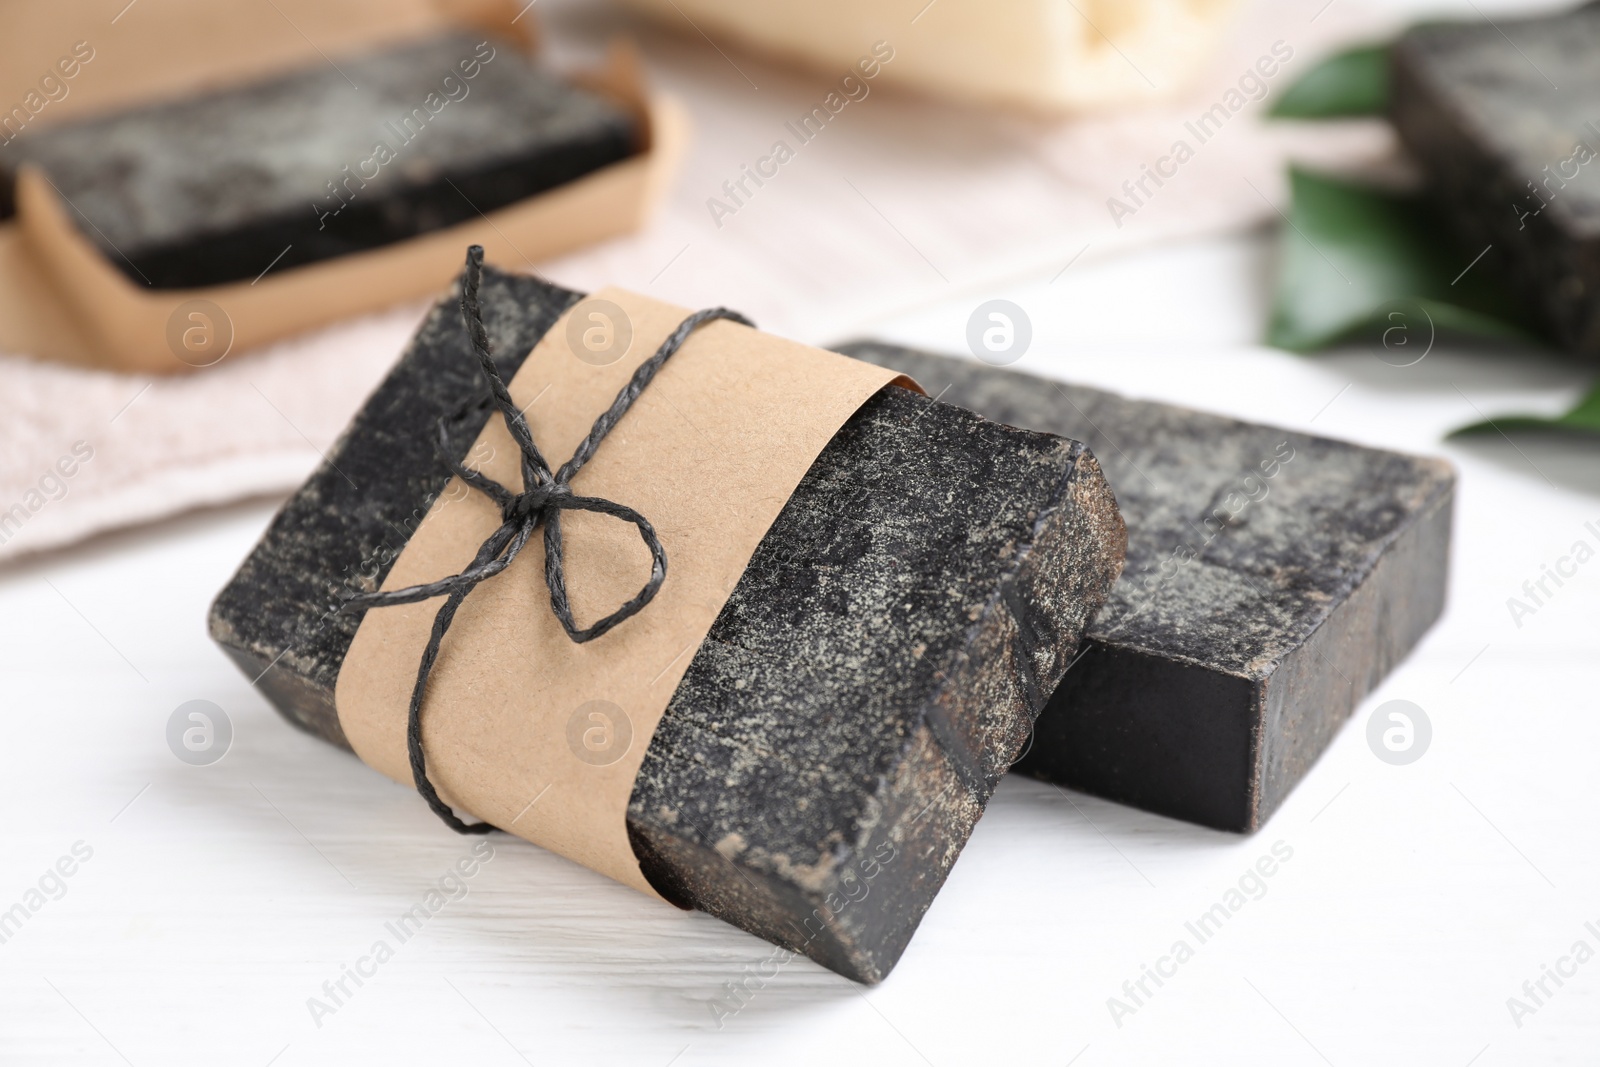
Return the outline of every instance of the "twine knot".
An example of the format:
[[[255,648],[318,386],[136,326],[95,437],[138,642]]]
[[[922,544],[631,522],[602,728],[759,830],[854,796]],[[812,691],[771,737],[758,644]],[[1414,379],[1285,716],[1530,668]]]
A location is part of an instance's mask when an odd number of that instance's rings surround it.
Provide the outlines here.
[[[502,519],[508,523],[521,523],[530,519],[537,522],[548,508],[558,509],[567,506],[566,502],[574,498],[569,486],[559,482],[535,487],[514,496],[501,507]]]
[[[421,715],[427,682],[455,613],[472,590],[510,565],[542,525],[545,550],[545,576],[551,607],[571,641],[581,643],[597,639],[653,601],[666,575],[667,555],[652,525],[642,514],[612,500],[576,495],[568,485],[664,365],[699,326],[719,318],[754,326],[745,316],[725,308],[706,309],[688,316],[645,362],[640,365],[565,464],[553,472],[536,445],[522,410],[515,404],[494,362],[478,299],[484,248],[475,244],[468,249],[460,304],[468,336],[494,403],[518,449],[523,490],[517,493],[459,461],[444,418],[437,423],[440,460],[465,484],[489,497],[498,507],[503,522],[482,544],[471,563],[457,575],[424,584],[351,596],[340,610],[409,604],[445,595],[419,666],[409,708],[407,739],[411,767],[417,790],[445,823],[461,833],[485,833],[495,828],[486,822],[465,824],[438,795],[427,776],[421,733]],[[573,617],[566,589],[560,514],[566,510],[584,510],[613,517],[635,525],[652,558],[651,575],[637,594],[588,628],[579,627]]]

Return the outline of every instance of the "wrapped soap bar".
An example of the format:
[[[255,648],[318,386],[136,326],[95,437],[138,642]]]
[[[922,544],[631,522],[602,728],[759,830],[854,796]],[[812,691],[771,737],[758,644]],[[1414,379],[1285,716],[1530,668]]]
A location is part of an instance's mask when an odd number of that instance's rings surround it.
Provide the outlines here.
[[[39,166],[74,213],[74,221],[112,264],[136,283],[161,289],[210,286],[385,245],[469,220],[566,183],[637,151],[634,117],[599,96],[566,84],[498,36],[455,31],[378,51],[326,61],[253,83],[136,107],[25,133],[0,148],[0,216],[9,215],[16,169],[27,163]]]
[[[898,959],[1047,698],[1073,658],[1082,632],[1119,573],[1127,534],[1093,454],[1073,440],[1003,426],[891,383],[858,402],[805,465],[726,589],[707,584],[682,603],[709,612],[703,634],[669,660],[610,668],[604,677],[649,693],[659,673],[663,707],[653,730],[639,731],[638,713],[602,700],[559,709],[572,751],[554,746],[553,767],[514,755],[502,790],[484,784],[500,772],[453,773],[455,748],[488,765],[519,744],[474,743],[474,732],[538,713],[525,689],[561,685],[545,655],[598,662],[673,621],[659,600],[582,646],[551,630],[534,665],[484,649],[517,625],[554,625],[541,586],[509,569],[469,595],[438,660],[477,664],[469,698],[456,708],[431,677],[424,700],[427,771],[459,804],[524,836],[544,820],[555,834],[564,785],[539,793],[546,779],[582,786],[586,752],[603,752],[631,722],[639,752],[616,814],[645,884],[668,901],[706,911],[862,982],[880,981]],[[404,607],[340,610],[352,593],[414,581],[439,521],[462,515],[459,488],[437,456],[439,418],[471,462],[509,463],[453,294],[442,300],[319,470],[285,507],[211,609],[211,634],[286,717],[326,740],[369,756],[372,736],[392,736],[388,759],[403,764],[399,723],[373,725],[347,698],[352,687],[411,692],[421,636],[402,637],[394,671],[356,666],[369,632]],[[750,405],[774,411],[832,387],[823,377],[777,397],[762,397],[759,369],[821,354],[724,322],[703,327],[639,397],[572,483],[577,493],[612,448],[636,458],[643,479],[616,500],[658,520],[648,484],[684,464],[695,476],[659,499],[687,497],[692,523],[659,522],[670,566],[661,597],[701,562],[681,546],[706,533],[709,553],[755,501],[711,500],[728,457],[672,454],[716,437]],[[487,269],[479,293],[490,347],[541,448],[557,463],[566,453],[547,445],[587,365],[573,339],[616,327],[576,293]],[[746,345],[708,393],[689,392],[675,362],[724,345]],[[569,510],[561,513],[569,569],[594,542]],[[513,604],[512,613],[475,622],[466,615],[475,600]],[[649,331],[650,302],[631,304],[635,346]],[[500,687],[513,697],[506,716],[484,694]],[[654,435],[677,426],[679,444],[662,449]],[[579,625],[591,623],[597,609],[579,603]],[[570,590],[595,581],[566,574]],[[561,850],[581,858],[583,841]]]
[[[915,377],[986,418],[1086,440],[1101,454],[1130,530],[1125,572],[1087,633],[1083,654],[1051,699],[1017,771],[1159,813],[1221,829],[1246,832],[1259,828],[1307,772],[1351,711],[1411,649],[1442,612],[1447,584],[1455,474],[1443,460],[1409,456],[1042,379],[1009,370],[873,342],[857,342],[839,350]]]
[[[1408,152],[1421,164],[1459,238],[1463,264],[1485,254],[1507,273],[1520,301],[1562,346],[1591,355],[1600,353],[1600,107],[1600,65],[1600,7],[1590,6],[1524,19],[1424,25],[1407,32],[1392,50],[1390,115]]]

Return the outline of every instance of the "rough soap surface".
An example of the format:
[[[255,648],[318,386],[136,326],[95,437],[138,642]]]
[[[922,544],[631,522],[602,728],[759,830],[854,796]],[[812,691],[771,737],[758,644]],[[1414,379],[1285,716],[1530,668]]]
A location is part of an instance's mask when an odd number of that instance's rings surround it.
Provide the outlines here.
[[[1459,232],[1464,257],[1475,256],[1491,243],[1505,256],[1522,303],[1537,312],[1556,341],[1592,356],[1600,353],[1600,60],[1600,7],[1591,4],[1569,12],[1530,19],[1423,26],[1406,33],[1392,53],[1391,115],[1408,150],[1422,163]]]
[[[961,409],[892,386],[871,399],[829,443],[773,524],[690,664],[646,753],[629,809],[629,833],[647,877],[668,899],[712,913],[862,981],[878,981],[893,967],[1049,695],[1120,570],[1127,533],[1094,457],[1078,442],[992,423]],[[436,307],[396,367],[305,487],[289,502],[212,608],[211,633],[289,718],[334,743],[343,744],[331,693],[357,621],[327,611],[345,588],[374,588],[446,479],[426,432],[439,413],[455,412],[458,439],[469,442],[487,418],[452,294]],[[575,295],[535,280],[487,270],[482,291],[486,323],[507,376]]]
[[[1402,455],[1037,378],[1017,372],[872,342],[857,342],[839,350],[916,377],[930,391],[992,419],[1085,440],[1101,458],[1130,531],[1125,572],[1088,632],[1087,649],[1039,721],[1033,745],[1017,770],[1204,825],[1239,831],[1256,829],[1299,780],[1358,701],[1405,655],[1443,608],[1454,476],[1444,461]]]
[[[388,243],[477,217],[626,157],[635,149],[633,119],[593,94],[573,88],[532,63],[510,42],[484,34],[451,33],[397,48],[322,62],[266,81],[30,132],[0,150],[0,208],[8,215],[13,172],[23,161],[40,164],[74,210],[85,233],[132,280],[162,288],[213,285]],[[464,78],[461,62],[477,65],[475,78]]]

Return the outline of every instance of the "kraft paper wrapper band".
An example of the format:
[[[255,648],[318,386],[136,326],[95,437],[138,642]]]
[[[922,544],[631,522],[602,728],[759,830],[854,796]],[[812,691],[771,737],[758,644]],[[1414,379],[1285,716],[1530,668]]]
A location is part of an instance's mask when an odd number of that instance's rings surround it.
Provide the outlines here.
[[[657,376],[573,480],[573,491],[632,506],[653,523],[668,553],[667,575],[658,595],[644,610],[594,642],[576,644],[567,637],[550,607],[541,530],[506,571],[479,586],[464,602],[444,642],[427,690],[422,727],[429,777],[451,804],[652,896],[626,835],[626,811],[637,772],[666,705],[761,539],[824,447],[864,401],[898,377],[892,372],[722,320],[698,329]],[[575,306],[542,338],[509,386],[551,468],[563,463],[634,371],[690,312],[634,294],[609,288]],[[440,599],[367,611],[335,684],[341,728],[362,760],[399,782],[412,784],[405,739],[409,696]],[[649,575],[650,556],[633,525],[589,513],[565,511],[562,516],[568,589],[579,626],[591,624],[636,593]],[[460,571],[502,519],[490,499],[453,478],[395,562],[384,589],[428,582]],[[606,367],[584,362],[569,348],[568,323],[575,315],[584,329],[597,300],[612,301],[631,319],[632,341],[623,358]],[[604,700],[621,709],[632,734],[626,751],[609,766],[584,761],[568,742],[570,720],[589,726],[584,704]],[[468,454],[467,462],[514,490],[521,487],[518,452],[497,413]]]

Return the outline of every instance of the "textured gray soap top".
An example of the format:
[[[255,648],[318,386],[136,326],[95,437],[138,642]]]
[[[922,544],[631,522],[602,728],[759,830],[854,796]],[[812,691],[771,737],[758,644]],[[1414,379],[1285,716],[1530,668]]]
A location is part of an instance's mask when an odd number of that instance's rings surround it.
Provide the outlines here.
[[[25,161],[40,164],[75,211],[80,227],[116,263],[132,262],[135,278],[159,286],[223,280],[167,263],[162,253],[200,255],[211,274],[253,278],[288,243],[296,246],[279,267],[378,244],[470,218],[629,154],[633,139],[633,121],[602,98],[572,87],[536,65],[506,40],[480,34],[451,33],[380,51],[333,58],[265,80],[27,133],[0,151],[0,169],[11,171]],[[221,251],[192,248],[207,240],[220,243],[239,264],[218,262]]]
[[[1423,505],[1444,493],[1454,481],[1447,464],[1147,401],[890,346],[858,343],[839,347],[847,354],[912,374],[933,394],[950,385],[946,398],[996,421],[1071,436],[1092,447],[1116,493],[1129,533],[1126,569],[1088,633],[1097,640],[1149,649],[1242,676],[1265,677],[1363,578],[1385,545]]]
[[[1586,236],[1600,235],[1600,58],[1600,6],[1590,5],[1555,16],[1524,20],[1499,20],[1498,26],[1482,21],[1421,27],[1405,36],[1401,50],[1408,75],[1426,79],[1463,131],[1498,157],[1498,163],[1526,180],[1541,183],[1548,167],[1558,180],[1538,193]],[[1504,212],[1535,210],[1540,203],[1525,186],[1508,191],[1528,198],[1526,204],[1508,200]],[[1589,150],[1588,162],[1572,159],[1579,143]]]

